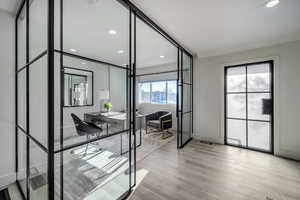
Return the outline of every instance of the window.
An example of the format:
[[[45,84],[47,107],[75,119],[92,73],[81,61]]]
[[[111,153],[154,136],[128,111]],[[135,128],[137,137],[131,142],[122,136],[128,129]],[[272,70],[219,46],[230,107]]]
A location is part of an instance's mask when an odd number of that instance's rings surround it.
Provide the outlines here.
[[[139,83],[139,103],[143,103],[162,104],[176,104],[177,94],[177,81],[173,80],[169,81],[163,81],[147,82]]]
[[[139,102],[142,103],[150,103],[150,93],[151,83],[140,83],[139,86]]]
[[[154,104],[166,104],[166,82],[152,82],[151,99],[151,103]]]
[[[167,102],[170,104],[176,104],[177,96],[177,81],[168,81],[167,84]]]

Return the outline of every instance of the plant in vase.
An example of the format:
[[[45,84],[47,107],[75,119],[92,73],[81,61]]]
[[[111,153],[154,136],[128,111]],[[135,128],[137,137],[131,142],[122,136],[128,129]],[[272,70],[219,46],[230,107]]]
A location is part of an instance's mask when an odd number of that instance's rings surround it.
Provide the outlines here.
[[[109,112],[110,111],[112,107],[112,103],[110,102],[108,102],[104,104],[104,108],[108,110],[106,111]]]

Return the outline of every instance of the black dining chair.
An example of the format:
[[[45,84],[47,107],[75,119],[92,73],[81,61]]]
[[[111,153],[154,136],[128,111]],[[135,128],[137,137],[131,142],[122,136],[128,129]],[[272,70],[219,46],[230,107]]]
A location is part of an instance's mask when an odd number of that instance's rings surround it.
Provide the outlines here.
[[[75,125],[76,130],[78,135],[81,136],[86,136],[87,141],[90,140],[91,136],[101,137],[100,136],[100,135],[103,130],[103,129],[91,123],[85,122],[82,121],[78,116],[73,113],[71,113],[71,116]],[[87,149],[88,151],[89,142],[86,146],[84,153],[84,156],[87,155]]]

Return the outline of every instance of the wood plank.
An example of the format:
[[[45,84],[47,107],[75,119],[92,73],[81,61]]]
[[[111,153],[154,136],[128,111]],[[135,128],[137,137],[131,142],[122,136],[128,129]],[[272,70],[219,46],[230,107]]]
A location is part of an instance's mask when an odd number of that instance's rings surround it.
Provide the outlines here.
[[[138,170],[145,169],[149,171],[148,175],[144,179],[131,198],[133,200],[146,200],[150,199],[161,200],[180,200],[184,199],[189,200],[197,200],[201,199],[214,200],[231,200],[235,199],[242,200],[260,200],[264,199],[283,200],[300,200],[300,163],[263,153],[222,145],[212,145],[201,143],[195,139],[182,150],[176,150],[176,144],[175,140],[158,149],[145,159],[137,163]]]

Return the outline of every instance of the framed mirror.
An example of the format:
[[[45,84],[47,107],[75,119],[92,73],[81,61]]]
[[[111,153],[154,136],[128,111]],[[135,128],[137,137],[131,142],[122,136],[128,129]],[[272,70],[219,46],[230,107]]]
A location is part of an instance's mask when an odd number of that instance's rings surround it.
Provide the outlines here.
[[[69,67],[64,67],[64,106],[67,107],[91,106],[93,106],[93,86],[94,88],[93,81],[94,78],[93,71],[88,70]]]

